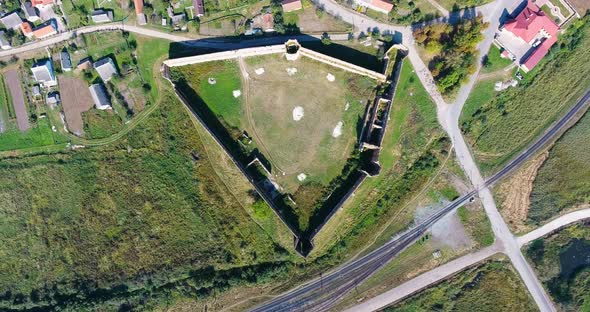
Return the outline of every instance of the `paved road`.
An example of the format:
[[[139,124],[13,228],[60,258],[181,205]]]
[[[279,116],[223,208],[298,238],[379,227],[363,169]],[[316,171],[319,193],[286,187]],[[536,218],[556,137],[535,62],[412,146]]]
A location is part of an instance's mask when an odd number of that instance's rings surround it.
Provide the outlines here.
[[[558,218],[524,235],[517,238],[518,246],[522,246],[538,238],[542,237],[559,229],[566,226],[581,220],[590,219],[590,209],[584,209],[569,213]]]

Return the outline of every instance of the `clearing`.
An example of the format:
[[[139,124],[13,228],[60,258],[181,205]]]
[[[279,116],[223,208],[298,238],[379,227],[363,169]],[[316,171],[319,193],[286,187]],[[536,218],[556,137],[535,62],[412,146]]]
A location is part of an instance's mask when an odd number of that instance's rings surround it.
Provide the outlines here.
[[[63,75],[58,76],[60,88],[60,92],[62,100],[63,109],[68,129],[75,134],[79,136],[83,135],[83,125],[82,114],[90,109],[95,105],[90,95],[87,83],[80,78],[76,78]]]

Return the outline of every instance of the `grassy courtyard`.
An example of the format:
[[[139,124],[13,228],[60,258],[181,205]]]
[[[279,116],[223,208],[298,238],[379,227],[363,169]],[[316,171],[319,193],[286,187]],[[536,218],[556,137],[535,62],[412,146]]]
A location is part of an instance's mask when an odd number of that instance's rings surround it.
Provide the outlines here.
[[[236,61],[222,61],[197,64],[174,69],[202,99],[214,115],[218,118],[234,140],[239,141],[244,153],[258,156],[271,173],[271,179],[279,185],[279,192],[291,194],[297,206],[296,212],[300,229],[305,231],[317,207],[330,193],[335,181],[341,174],[354,153],[366,104],[374,98],[377,84],[374,80],[304,58],[289,63],[283,56],[271,55],[259,57],[246,58],[241,65]]]

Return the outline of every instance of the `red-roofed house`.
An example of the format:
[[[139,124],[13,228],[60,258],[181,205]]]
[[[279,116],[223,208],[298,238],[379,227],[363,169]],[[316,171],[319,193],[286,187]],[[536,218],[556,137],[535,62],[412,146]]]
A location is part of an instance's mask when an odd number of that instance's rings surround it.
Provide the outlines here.
[[[20,26],[22,32],[27,38],[31,38],[33,35],[33,30],[31,25],[28,21],[24,21]]]
[[[57,29],[56,25],[52,22],[45,25],[33,29],[33,34],[35,38],[40,39],[53,35],[57,33]]]
[[[33,6],[41,6],[52,5],[54,4],[54,0],[32,0],[31,2]]]
[[[387,14],[393,9],[393,3],[389,1],[385,0],[357,0],[356,3],[361,6],[365,7],[378,11],[382,13]]]
[[[282,3],[282,7],[284,12],[290,12],[302,9],[302,4],[300,0],[283,0]]]
[[[500,29],[501,33],[497,37],[497,42],[506,50],[515,56],[519,62],[522,69],[527,72],[537,65],[542,58],[546,55],[553,44],[557,41],[557,37],[560,27],[535,4],[529,0],[526,7],[514,18],[507,21]]]

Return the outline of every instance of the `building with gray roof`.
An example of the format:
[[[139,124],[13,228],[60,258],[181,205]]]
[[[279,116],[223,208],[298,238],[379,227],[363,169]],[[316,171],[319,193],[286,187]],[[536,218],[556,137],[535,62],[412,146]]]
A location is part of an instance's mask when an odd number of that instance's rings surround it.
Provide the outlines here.
[[[6,37],[5,32],[6,31],[0,31],[0,48],[4,50],[11,49],[12,47],[10,43]]]
[[[118,74],[116,67],[113,61],[110,57],[104,57],[93,64],[94,69],[96,70],[103,81],[106,82],[110,80],[113,76]]]
[[[105,88],[103,84],[98,83],[90,86],[89,89],[92,98],[94,102],[97,109],[102,110],[110,109],[112,108],[110,100],[106,92]]]
[[[22,19],[21,18],[16,12],[12,12],[5,15],[1,18],[0,17],[0,22],[4,25],[6,29],[13,29],[15,30],[19,28],[22,23]]]
[[[50,59],[47,59],[36,63],[31,69],[32,72],[36,81],[40,83],[45,87],[49,87],[57,85],[57,81],[54,72],[52,62]]]
[[[39,20],[40,18],[37,12],[37,10],[32,4],[30,1],[25,1],[27,2],[23,2],[21,6],[27,20],[31,22],[35,22]]]
[[[72,65],[70,56],[68,52],[65,49],[61,51],[60,56],[60,61],[61,67],[63,71],[69,71],[72,69]]]
[[[101,9],[97,9],[92,12],[91,17],[93,22],[96,23],[101,23],[112,22],[113,20],[113,15],[112,11],[108,10]]]

